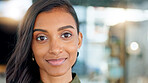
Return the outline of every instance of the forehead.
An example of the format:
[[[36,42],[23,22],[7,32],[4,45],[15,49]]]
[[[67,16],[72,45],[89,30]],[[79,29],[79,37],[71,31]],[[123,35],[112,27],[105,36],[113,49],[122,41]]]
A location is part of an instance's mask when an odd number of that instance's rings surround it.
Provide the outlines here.
[[[68,12],[63,8],[55,8],[51,10],[50,11],[42,12],[37,16],[34,27],[59,27],[67,25],[71,25],[75,28],[76,28],[76,24],[74,19],[70,13]]]

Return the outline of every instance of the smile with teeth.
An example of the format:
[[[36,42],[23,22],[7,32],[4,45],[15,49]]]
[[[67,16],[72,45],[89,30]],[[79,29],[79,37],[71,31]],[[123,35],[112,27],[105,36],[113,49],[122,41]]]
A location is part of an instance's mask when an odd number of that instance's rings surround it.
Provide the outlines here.
[[[57,59],[52,59],[46,60],[47,62],[54,66],[57,66],[62,64],[63,63],[64,63],[67,58],[61,58]]]

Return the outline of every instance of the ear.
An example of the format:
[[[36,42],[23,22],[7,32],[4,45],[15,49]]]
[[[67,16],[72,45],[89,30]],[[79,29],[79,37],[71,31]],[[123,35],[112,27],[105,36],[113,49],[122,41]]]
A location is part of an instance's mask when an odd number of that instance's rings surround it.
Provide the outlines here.
[[[80,48],[82,44],[82,42],[83,36],[81,32],[79,32],[78,39],[78,48]]]

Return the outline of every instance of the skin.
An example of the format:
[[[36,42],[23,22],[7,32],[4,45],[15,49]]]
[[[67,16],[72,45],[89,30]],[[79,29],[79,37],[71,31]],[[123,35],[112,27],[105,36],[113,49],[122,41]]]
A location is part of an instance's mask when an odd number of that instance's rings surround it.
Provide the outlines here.
[[[60,8],[55,8],[50,11],[40,13],[37,17],[35,22],[34,29],[32,44],[32,48],[34,56],[36,61],[39,66],[40,73],[41,79],[44,83],[67,83],[72,81],[72,73],[71,69],[76,60],[77,56],[77,52],[80,47],[81,47],[82,41],[82,34],[81,32],[77,33],[77,29],[75,21],[71,14],[65,11],[64,9]]]

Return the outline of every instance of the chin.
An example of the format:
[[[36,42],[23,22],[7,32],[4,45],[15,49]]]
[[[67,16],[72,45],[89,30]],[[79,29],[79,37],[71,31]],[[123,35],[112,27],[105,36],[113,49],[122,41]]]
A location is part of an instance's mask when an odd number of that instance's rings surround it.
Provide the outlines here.
[[[66,73],[61,72],[63,73],[54,73],[50,74],[51,76],[56,77],[64,75]]]
[[[50,76],[54,76],[55,77],[64,75],[70,71],[71,73],[70,69],[72,68],[63,68],[65,69],[61,68],[63,69],[57,68],[55,69],[53,70],[55,71],[47,71],[47,72]]]

